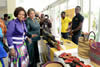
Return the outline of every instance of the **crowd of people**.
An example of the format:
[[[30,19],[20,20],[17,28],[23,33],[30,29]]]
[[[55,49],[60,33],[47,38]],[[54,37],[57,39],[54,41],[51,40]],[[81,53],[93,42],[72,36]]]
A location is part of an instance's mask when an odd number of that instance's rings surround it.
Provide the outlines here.
[[[7,19],[10,19],[10,15],[9,17],[8,14],[4,14],[4,19],[0,19],[0,62],[1,62],[3,67],[5,67],[3,60],[3,58],[7,57],[8,56],[9,61],[8,62],[8,67],[37,67],[37,63],[41,62],[40,61],[39,57],[38,44],[38,40],[40,40],[40,35],[42,35],[42,32],[44,28],[47,32],[51,33],[52,24],[50,20],[48,15],[41,14],[41,16],[38,16],[40,15],[36,13],[35,9],[31,8],[30,7],[26,13],[25,9],[22,7],[17,7],[14,12],[14,16],[17,18],[10,21]],[[68,39],[69,35],[73,36],[72,37],[72,41],[77,44],[78,44],[78,39],[81,33],[82,24],[84,19],[82,15],[80,14],[81,8],[82,7],[78,6],[75,9],[76,16],[75,14],[75,16],[72,20],[67,17],[66,18],[66,13],[63,11],[61,14],[61,16],[62,20],[61,18],[62,27],[61,32],[62,38],[67,39]],[[9,49],[8,51],[7,49],[7,44]],[[6,44],[6,40],[7,38],[7,42]],[[7,52],[9,52],[8,55],[7,54]],[[4,46],[5,44],[6,46],[6,47]]]
[[[47,15],[42,14],[40,18],[38,14],[37,15],[35,9],[32,8],[28,9],[27,13],[23,7],[17,7],[14,12],[14,16],[17,18],[10,21],[7,20],[11,17],[8,16],[8,14],[4,14],[4,19],[0,19],[0,60],[2,64],[3,67],[5,67],[3,60],[3,58],[7,57],[7,52],[9,52],[8,55],[8,59],[9,59],[8,63],[8,67],[37,67],[37,63],[40,62],[39,56],[38,45],[38,40],[40,40],[40,24],[43,28],[45,27],[44,24],[47,25],[48,25],[47,23],[51,24],[50,19],[48,22],[49,16]],[[6,41],[5,41],[7,38],[7,42],[9,50],[10,51],[6,51],[4,47],[5,47],[4,44],[6,44]],[[50,33],[50,31],[48,28],[47,31],[48,29]],[[51,29],[51,26],[50,27]],[[7,50],[7,47],[6,48]]]

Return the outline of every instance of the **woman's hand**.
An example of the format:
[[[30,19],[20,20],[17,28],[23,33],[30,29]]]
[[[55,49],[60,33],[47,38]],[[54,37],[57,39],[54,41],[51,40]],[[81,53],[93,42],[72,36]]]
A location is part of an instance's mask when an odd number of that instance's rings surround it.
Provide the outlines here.
[[[35,34],[32,34],[32,38],[37,37],[39,35]]]
[[[16,53],[14,48],[11,48],[10,53],[11,56],[16,57]]]
[[[28,41],[31,45],[32,41],[30,38],[27,38]]]

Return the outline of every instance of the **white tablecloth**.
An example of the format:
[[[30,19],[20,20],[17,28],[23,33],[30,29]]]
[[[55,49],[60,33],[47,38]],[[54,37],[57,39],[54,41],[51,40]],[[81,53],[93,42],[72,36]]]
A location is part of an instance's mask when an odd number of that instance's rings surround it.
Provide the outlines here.
[[[62,51],[58,51],[54,53],[56,59],[54,60],[56,61],[60,61],[58,62],[64,63],[62,64],[66,67],[70,67],[69,64],[65,64],[63,59],[59,58],[58,56],[63,53],[65,52],[68,53],[72,53],[72,56],[76,56],[77,57],[82,61],[84,61],[86,65],[92,65],[90,66],[94,67],[91,63],[89,59],[85,59],[78,56],[78,52],[77,48],[73,48],[75,49],[71,49]]]

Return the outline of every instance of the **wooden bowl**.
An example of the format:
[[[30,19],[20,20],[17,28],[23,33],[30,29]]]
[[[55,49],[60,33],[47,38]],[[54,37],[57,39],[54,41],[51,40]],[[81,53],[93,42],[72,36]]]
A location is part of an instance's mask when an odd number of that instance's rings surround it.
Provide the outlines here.
[[[58,62],[48,62],[41,67],[64,67],[64,65],[62,63]]]

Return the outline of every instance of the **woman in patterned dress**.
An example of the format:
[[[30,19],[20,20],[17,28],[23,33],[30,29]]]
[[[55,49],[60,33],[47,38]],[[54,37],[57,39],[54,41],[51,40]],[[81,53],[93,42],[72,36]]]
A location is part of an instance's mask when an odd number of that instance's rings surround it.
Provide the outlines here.
[[[24,21],[24,17],[25,19],[27,15],[25,11],[22,7],[17,7],[19,8],[16,8],[14,12],[14,17],[15,15],[16,19],[11,21],[8,23],[7,38],[8,45],[10,49],[9,58],[9,62],[8,60],[9,64],[9,67],[28,67],[29,62],[29,58],[26,46],[25,40],[27,33],[26,35],[27,31],[26,26]]]

